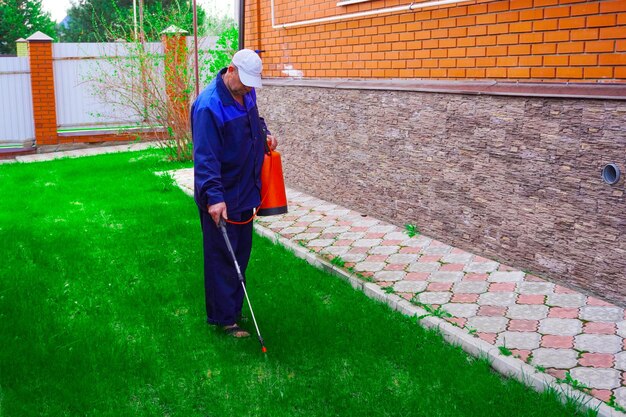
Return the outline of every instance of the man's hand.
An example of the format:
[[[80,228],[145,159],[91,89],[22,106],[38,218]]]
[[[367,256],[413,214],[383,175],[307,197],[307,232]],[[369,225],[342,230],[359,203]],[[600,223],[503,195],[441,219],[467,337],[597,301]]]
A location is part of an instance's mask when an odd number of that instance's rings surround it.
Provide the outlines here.
[[[221,218],[228,219],[227,212],[226,204],[224,202],[220,202],[212,205],[207,205],[209,215],[211,216],[216,225],[218,225]]]
[[[273,135],[267,135],[267,142],[269,147],[272,151],[276,149],[278,143],[276,139]]]

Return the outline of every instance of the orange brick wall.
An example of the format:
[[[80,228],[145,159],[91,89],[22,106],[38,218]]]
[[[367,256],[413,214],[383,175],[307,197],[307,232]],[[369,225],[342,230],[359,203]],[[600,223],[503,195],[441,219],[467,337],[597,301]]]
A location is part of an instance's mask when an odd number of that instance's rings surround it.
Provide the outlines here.
[[[36,141],[38,145],[48,145],[57,143],[57,129],[55,97],[52,58],[52,46],[51,41],[31,41],[29,44],[29,50],[31,74],[31,82],[33,105],[33,110],[35,133]]]
[[[498,79],[536,81],[626,82],[626,0],[585,1],[581,0],[512,0],[498,1],[476,0],[456,5],[449,5],[284,29],[271,29],[270,0],[248,0],[246,4],[246,47],[263,50],[264,77],[288,77],[287,70],[300,71],[305,78],[323,77],[457,79]],[[337,0],[275,0],[275,22],[279,24],[368,10],[411,4],[411,1],[379,0],[342,7],[336,7]]]

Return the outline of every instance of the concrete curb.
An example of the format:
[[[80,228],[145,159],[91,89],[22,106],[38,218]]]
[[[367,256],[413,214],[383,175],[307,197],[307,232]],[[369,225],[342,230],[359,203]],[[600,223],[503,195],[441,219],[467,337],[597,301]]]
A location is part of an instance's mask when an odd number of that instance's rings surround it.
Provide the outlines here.
[[[374,283],[364,281],[357,276],[333,265],[316,254],[300,246],[265,227],[255,223],[254,228],[260,235],[280,244],[293,251],[294,255],[305,260],[312,265],[345,280],[355,289],[363,291],[368,297],[389,305],[392,309],[410,317],[426,316],[420,320],[420,324],[425,328],[438,330],[446,341],[452,344],[458,345],[467,353],[473,356],[486,358],[490,363],[493,369],[508,377],[514,378],[537,391],[542,392],[548,389],[553,389],[564,403],[570,398],[587,408],[596,410],[599,417],[626,417],[626,414],[611,408],[607,404],[588,394],[574,389],[568,385],[559,383],[553,376],[538,371],[533,367],[517,358],[502,355],[497,347],[483,340],[476,337],[440,318],[431,315],[425,310],[394,294],[387,293],[379,286]]]
[[[91,148],[87,148],[65,151],[36,154],[16,157],[15,160],[9,160],[3,163],[13,163],[17,162],[26,163],[48,161],[63,158],[74,158],[86,156],[91,156],[103,154],[124,152],[131,151],[140,151],[158,146],[154,143],[143,143],[137,143]]]

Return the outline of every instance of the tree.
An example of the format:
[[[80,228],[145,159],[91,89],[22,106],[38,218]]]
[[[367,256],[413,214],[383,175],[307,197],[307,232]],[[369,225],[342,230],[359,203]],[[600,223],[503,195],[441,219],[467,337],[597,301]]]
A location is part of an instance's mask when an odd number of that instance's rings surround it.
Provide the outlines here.
[[[27,38],[37,31],[40,31],[56,40],[57,39],[56,26],[48,13],[42,10],[41,0],[0,0],[0,54],[15,54],[16,50],[15,41],[20,38]]]
[[[134,39],[133,0],[73,0],[73,6],[69,9],[67,23],[59,28],[62,41],[69,42],[91,42],[114,41],[120,39],[130,41]],[[193,15],[191,1],[187,0],[143,0],[143,28],[147,41],[159,41],[161,32],[172,24],[191,33],[193,29]],[[202,30],[206,14],[202,8],[198,6],[198,27]],[[139,15],[137,21],[139,25]]]

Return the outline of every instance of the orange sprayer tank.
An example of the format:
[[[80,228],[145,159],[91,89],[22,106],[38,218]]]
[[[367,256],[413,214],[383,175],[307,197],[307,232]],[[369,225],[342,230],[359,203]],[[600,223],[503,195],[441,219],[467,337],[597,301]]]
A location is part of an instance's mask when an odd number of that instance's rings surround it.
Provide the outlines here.
[[[261,205],[256,214],[260,216],[267,216],[287,213],[288,209],[280,153],[276,151],[271,151],[265,154],[261,174]]]

